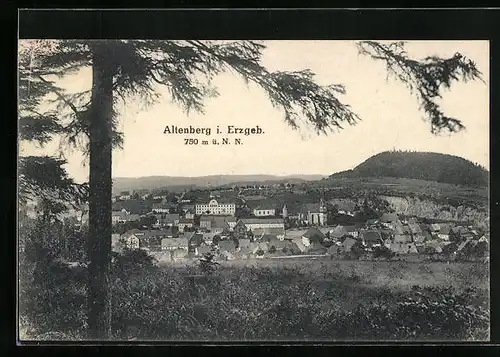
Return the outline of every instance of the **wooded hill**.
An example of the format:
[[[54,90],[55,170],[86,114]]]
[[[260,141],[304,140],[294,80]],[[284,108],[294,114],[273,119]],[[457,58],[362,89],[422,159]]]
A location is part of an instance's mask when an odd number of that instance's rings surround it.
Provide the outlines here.
[[[331,179],[340,178],[385,177],[395,177],[425,180],[460,185],[480,187],[488,187],[489,174],[487,170],[481,166],[463,158],[451,155],[437,153],[423,152],[386,151],[373,156],[351,170],[336,173],[330,176]]]

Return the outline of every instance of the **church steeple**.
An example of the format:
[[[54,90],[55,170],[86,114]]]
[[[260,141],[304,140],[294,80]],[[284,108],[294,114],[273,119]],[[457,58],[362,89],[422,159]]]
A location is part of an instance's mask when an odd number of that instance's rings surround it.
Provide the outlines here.
[[[287,207],[286,206],[286,202],[283,207],[282,214],[283,219],[286,219],[288,215]]]
[[[326,206],[324,202],[323,198],[321,195],[319,206],[320,212],[322,213],[326,212]]]

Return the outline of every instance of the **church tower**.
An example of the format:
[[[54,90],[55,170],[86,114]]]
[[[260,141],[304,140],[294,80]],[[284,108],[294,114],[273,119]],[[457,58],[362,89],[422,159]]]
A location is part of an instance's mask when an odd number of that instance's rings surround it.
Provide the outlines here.
[[[320,200],[319,207],[319,211],[320,211],[318,216],[319,220],[319,225],[321,226],[325,226],[327,222],[327,208],[324,202],[323,197],[321,197]]]
[[[288,217],[288,213],[286,205],[286,202],[283,207],[282,214],[283,219],[286,219]]]
[[[322,197],[320,198],[319,209],[320,213],[326,213],[327,211],[326,206]]]

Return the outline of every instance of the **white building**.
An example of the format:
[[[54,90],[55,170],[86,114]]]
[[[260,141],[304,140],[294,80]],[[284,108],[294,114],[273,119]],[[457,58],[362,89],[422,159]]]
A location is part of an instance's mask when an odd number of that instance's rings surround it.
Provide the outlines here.
[[[220,203],[216,199],[212,199],[206,204],[196,204],[195,209],[197,215],[233,215],[234,217],[236,211],[236,207],[235,203],[228,203],[230,202]]]
[[[113,211],[112,214],[112,224],[122,223],[134,221],[139,221],[141,217],[137,214],[132,214],[123,208],[121,211]]]
[[[253,215],[257,217],[275,216],[276,212],[275,208],[259,206],[260,207],[256,207],[253,211]]]
[[[239,221],[245,226],[246,230],[251,230],[253,234],[257,237],[258,236],[270,235],[275,237],[281,240],[285,238],[285,233],[284,220],[280,218],[244,218]]]

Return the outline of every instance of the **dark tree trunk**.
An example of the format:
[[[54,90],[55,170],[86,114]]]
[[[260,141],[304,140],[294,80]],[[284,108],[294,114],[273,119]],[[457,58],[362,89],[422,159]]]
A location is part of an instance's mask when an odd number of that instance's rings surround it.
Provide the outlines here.
[[[113,99],[113,76],[115,71],[109,63],[110,59],[104,43],[96,43],[93,48],[93,73],[92,96],[89,124],[90,158],[89,162],[90,172],[89,184],[90,188],[89,203],[89,255],[90,263],[89,267],[88,304],[88,326],[91,339],[109,339],[111,335],[111,300],[109,276],[111,251],[112,222],[111,218],[112,200],[112,178],[111,174],[112,162],[112,145]]]

